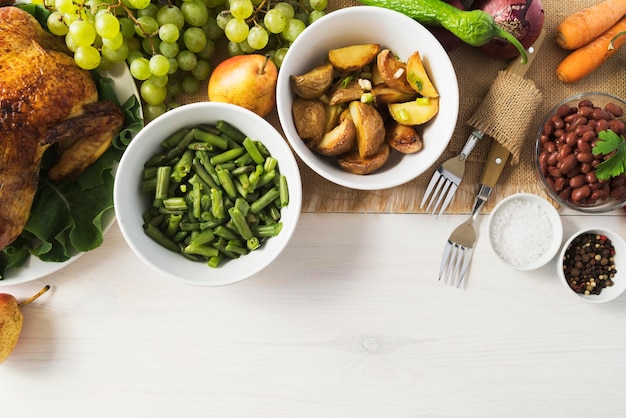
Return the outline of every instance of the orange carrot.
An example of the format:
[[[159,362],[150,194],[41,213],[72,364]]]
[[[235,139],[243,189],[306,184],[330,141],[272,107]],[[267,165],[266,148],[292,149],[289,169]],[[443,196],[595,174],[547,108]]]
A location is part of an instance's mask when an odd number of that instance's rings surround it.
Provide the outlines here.
[[[622,36],[612,39],[619,33],[626,30],[626,17],[624,17],[608,30],[592,41],[571,53],[561,62],[557,68],[556,73],[559,80],[566,83],[572,83],[581,79],[595,70],[619,49],[626,41],[626,36]],[[613,40],[613,49],[608,48]],[[626,0],[623,0],[626,4]]]
[[[564,19],[556,28],[556,41],[558,45],[565,49],[572,50],[579,48],[595,39],[610,28],[626,14],[626,0],[606,0],[602,2],[573,14]]]

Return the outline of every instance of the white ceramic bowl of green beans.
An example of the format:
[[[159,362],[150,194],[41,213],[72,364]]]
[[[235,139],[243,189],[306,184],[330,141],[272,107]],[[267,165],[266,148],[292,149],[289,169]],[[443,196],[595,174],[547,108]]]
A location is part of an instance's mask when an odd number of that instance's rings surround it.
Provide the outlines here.
[[[329,181],[342,186],[358,190],[381,190],[401,185],[413,180],[428,170],[439,158],[448,146],[456,125],[459,106],[459,92],[456,74],[447,52],[431,33],[420,23],[400,13],[379,7],[361,6],[346,8],[332,12],[314,22],[291,45],[280,68],[277,84],[277,108],[282,128],[297,155],[314,171]],[[424,146],[422,150],[413,154],[402,154],[393,150],[384,166],[370,174],[362,175],[350,173],[340,168],[335,158],[324,157],[311,150],[299,136],[292,115],[292,107],[295,96],[290,83],[290,76],[303,74],[324,62],[330,49],[365,43],[376,43],[394,52],[401,60],[406,61],[413,52],[419,51],[427,69],[439,93],[439,112],[434,118],[419,128],[422,133]]]
[[[301,179],[297,163],[287,143],[276,129],[263,118],[241,107],[224,103],[202,102],[185,105],[165,113],[143,128],[127,148],[117,169],[114,196],[116,218],[126,242],[141,260],[163,275],[191,285],[216,286],[231,284],[248,278],[258,273],[275,260],[287,245],[298,223],[301,208],[302,192]],[[234,127],[240,132],[228,131]]]

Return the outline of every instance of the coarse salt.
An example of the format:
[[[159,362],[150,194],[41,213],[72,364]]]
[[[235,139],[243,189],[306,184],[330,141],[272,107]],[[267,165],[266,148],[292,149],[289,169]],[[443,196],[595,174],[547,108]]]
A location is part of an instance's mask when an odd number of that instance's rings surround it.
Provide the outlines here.
[[[538,203],[521,199],[514,199],[502,205],[494,214],[491,222],[490,235],[492,245],[496,253],[505,261],[515,266],[522,266],[535,262],[548,250],[554,234],[553,227],[548,215]]]

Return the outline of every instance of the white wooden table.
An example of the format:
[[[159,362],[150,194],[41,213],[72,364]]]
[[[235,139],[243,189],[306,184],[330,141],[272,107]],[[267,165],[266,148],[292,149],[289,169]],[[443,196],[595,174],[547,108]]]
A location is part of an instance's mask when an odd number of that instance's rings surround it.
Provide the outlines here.
[[[469,278],[460,290],[436,281],[442,249],[449,234],[466,216],[444,215],[438,220],[428,215],[304,214],[290,245],[275,263],[251,279],[228,287],[200,288],[169,281],[145,267],[126,245],[116,224],[107,232],[104,245],[57,273],[39,281],[0,288],[23,299],[49,283],[53,289],[23,310],[26,318],[21,339],[11,357],[0,366],[0,417],[507,417],[622,417],[626,412],[626,295],[606,305],[589,305],[570,296],[555,274],[555,261],[534,272],[517,272],[503,266],[492,253],[487,243],[485,214],[479,218],[480,235]],[[563,215],[565,239],[578,228],[601,224],[626,234],[626,215],[620,210],[605,216]]]

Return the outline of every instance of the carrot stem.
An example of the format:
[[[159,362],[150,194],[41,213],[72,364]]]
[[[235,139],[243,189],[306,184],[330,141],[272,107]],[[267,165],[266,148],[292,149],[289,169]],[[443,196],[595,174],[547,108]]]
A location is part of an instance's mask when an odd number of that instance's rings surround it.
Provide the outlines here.
[[[583,46],[595,39],[616,24],[626,13],[626,1],[622,0],[606,0],[595,5],[579,11],[565,18],[556,28],[556,41],[558,45],[565,49],[574,50]]]

